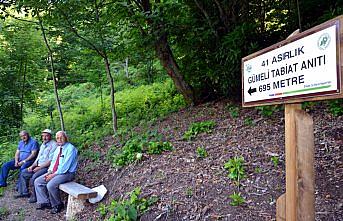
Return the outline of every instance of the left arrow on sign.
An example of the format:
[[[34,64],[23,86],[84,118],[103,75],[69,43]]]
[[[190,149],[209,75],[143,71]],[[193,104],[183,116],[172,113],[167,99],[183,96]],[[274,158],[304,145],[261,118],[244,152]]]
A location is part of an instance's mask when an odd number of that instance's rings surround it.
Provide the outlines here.
[[[248,92],[250,95],[258,90],[255,89],[257,88],[252,88],[250,87],[248,91]]]

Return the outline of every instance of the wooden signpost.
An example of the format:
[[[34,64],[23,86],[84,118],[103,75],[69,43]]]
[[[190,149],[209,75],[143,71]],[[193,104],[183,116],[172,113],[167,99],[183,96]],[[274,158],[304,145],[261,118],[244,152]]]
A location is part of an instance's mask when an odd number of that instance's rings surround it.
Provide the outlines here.
[[[343,76],[342,72],[343,60],[343,16],[339,16],[304,32],[293,35],[283,41],[248,56],[242,59],[242,102],[244,107],[278,104],[285,104],[285,147],[286,169],[286,193],[280,196],[277,201],[276,216],[277,221],[315,221],[314,194],[314,137],[312,117],[301,109],[301,102],[343,98]]]

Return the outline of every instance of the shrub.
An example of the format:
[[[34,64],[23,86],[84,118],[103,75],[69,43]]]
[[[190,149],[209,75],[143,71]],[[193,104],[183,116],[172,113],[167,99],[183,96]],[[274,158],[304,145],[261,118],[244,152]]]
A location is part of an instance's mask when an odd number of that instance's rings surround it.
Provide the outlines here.
[[[244,203],[245,203],[245,201],[243,197],[242,197],[240,193],[234,193],[228,196],[232,199],[231,200],[230,205],[235,206],[239,206]]]
[[[236,105],[229,104],[226,108],[229,112],[231,117],[234,118],[240,117],[239,116],[239,107],[235,106]]]
[[[215,126],[215,122],[213,121],[204,121],[202,122],[192,123],[188,130],[185,133],[183,137],[186,140],[191,140],[195,138],[199,133],[210,133],[214,127]]]
[[[148,144],[147,151],[148,154],[160,154],[164,151],[169,151],[173,149],[173,147],[169,142],[165,142],[159,141],[158,142],[154,141],[150,141]]]
[[[273,163],[274,167],[277,167],[279,163],[279,157],[277,156],[271,156],[271,160]]]
[[[337,100],[332,100],[328,101],[328,105],[330,113],[334,116],[339,116],[343,115],[343,99],[335,99]]]
[[[17,148],[17,145],[9,142],[2,142],[4,143],[0,143],[0,165],[1,165],[5,162],[9,161],[9,160],[14,158],[14,155]]]
[[[173,149],[173,146],[169,142],[159,140],[161,139],[159,135],[154,133],[139,134],[141,135],[133,134],[132,133],[132,137],[127,140],[124,145],[121,149],[117,149],[116,147],[112,147],[108,156],[107,160],[112,161],[115,166],[124,166],[139,160],[141,160],[143,153],[152,154],[160,154],[165,151],[169,151]]]
[[[139,196],[141,192],[141,187],[137,187],[131,192],[126,194],[126,198],[121,198],[117,200],[113,200],[109,205],[101,204],[97,209],[102,217],[109,217],[104,220],[123,221],[134,221],[139,220],[139,217],[146,212],[149,207],[159,200],[155,197],[151,197],[148,199],[144,198],[140,198]]]
[[[248,126],[252,126],[254,123],[252,118],[250,117],[248,117],[244,119],[244,125]]]
[[[208,154],[205,148],[201,147],[198,147],[196,150],[196,151],[198,158],[205,158],[209,155]]]
[[[71,141],[81,148],[87,146],[109,134],[113,133],[110,105],[110,98],[107,94],[107,88],[104,89],[103,94],[106,92],[106,96],[101,99],[99,90],[92,83],[86,83],[77,85],[69,86],[59,91],[64,115],[65,126]],[[118,118],[118,126],[119,130],[123,130],[128,129],[140,124],[141,122],[152,121],[167,114],[178,110],[186,105],[184,99],[176,90],[171,80],[169,79],[164,82],[139,86],[134,88],[130,87],[116,93],[116,111]],[[50,95],[42,95],[35,110],[27,110],[24,121],[25,123],[24,128],[29,131],[33,135],[40,135],[42,128],[50,128],[55,131],[60,130],[58,113],[54,107],[55,101],[52,91]],[[51,116],[49,110],[53,110]]]
[[[266,117],[270,117],[273,113],[279,110],[280,110],[280,106],[276,105],[271,105],[267,106],[261,106],[255,107],[259,112],[262,116]]]
[[[228,177],[238,182],[239,185],[240,180],[245,177],[244,161],[244,158],[242,157],[237,157],[237,156],[233,158],[228,160],[224,165],[224,168],[229,171],[228,176]]]

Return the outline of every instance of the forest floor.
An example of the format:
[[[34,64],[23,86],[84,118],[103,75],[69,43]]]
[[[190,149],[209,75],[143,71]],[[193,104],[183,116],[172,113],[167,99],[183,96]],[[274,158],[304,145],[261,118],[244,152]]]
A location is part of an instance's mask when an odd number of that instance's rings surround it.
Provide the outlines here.
[[[186,108],[159,120],[150,127],[151,131],[157,130],[161,134],[174,146],[174,150],[157,155],[143,155],[143,159],[139,162],[119,169],[112,167],[105,160],[108,149],[119,141],[109,137],[105,138],[101,147],[97,145],[90,147],[93,152],[101,153],[99,159],[83,158],[80,163],[77,181],[89,187],[94,187],[104,184],[109,191],[102,202],[107,204],[131,191],[136,187],[141,187],[143,197],[157,196],[159,200],[145,213],[141,216],[141,220],[146,221],[169,220],[223,220],[244,221],[275,220],[277,198],[285,192],[284,114],[282,110],[275,112],[271,117],[262,117],[255,108],[240,108],[239,117],[231,118],[227,101],[217,101],[194,107]],[[324,104],[318,103],[307,111],[314,118],[315,159],[315,202],[316,220],[343,220],[343,190],[342,186],[343,174],[342,152],[343,146],[343,117],[333,117],[327,110]],[[46,211],[35,211],[35,205],[26,203],[27,199],[13,199],[13,187],[8,187],[0,199],[0,208],[6,208],[6,213],[0,211],[0,220],[59,220],[63,219],[65,211],[57,215],[51,215]],[[228,172],[224,168],[224,163],[234,156],[244,156],[245,177],[241,182],[240,192],[246,201],[242,206],[231,206],[229,195],[239,190],[236,184],[227,176]],[[193,141],[186,141],[182,138],[190,123],[211,120],[217,123],[211,133],[201,133]],[[84,212],[80,214],[77,220],[103,220],[95,209],[100,205],[87,203]],[[196,151],[197,147],[204,147],[209,155],[205,158],[198,158]],[[279,161],[277,166],[271,160],[273,156]]]

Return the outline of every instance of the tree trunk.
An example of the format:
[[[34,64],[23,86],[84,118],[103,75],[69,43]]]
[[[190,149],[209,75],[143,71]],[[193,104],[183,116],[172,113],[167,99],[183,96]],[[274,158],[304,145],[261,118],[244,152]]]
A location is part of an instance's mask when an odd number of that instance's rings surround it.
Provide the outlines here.
[[[21,61],[20,64],[20,70],[19,68],[20,75],[23,71],[23,77],[21,93],[20,106],[20,122],[21,126],[23,122],[23,112],[24,98],[25,90],[26,74],[26,62],[24,65],[24,71],[22,70],[23,65],[23,61]]]
[[[111,103],[112,119],[112,123],[114,135],[116,133],[117,129],[117,116],[115,108],[115,99],[114,82],[113,77],[112,77],[110,69],[110,64],[108,58],[109,57],[104,57],[104,61],[106,70],[107,79],[111,89]]]
[[[147,62],[147,74],[148,82],[149,84],[153,83],[153,76],[152,78],[153,74],[153,59],[149,59]]]
[[[185,81],[174,58],[173,54],[167,41],[167,37],[166,34],[162,34],[158,40],[155,45],[157,54],[163,66],[167,71],[168,74],[172,79],[177,89],[183,96],[188,104],[194,105],[198,103],[193,90],[191,86]]]
[[[127,57],[125,60],[125,73],[127,78],[129,78],[129,74],[128,67],[129,58]]]
[[[198,104],[198,100],[197,100],[192,87],[185,81],[181,73],[178,65],[175,59],[172,51],[168,43],[167,34],[164,29],[164,25],[161,21],[157,26],[148,15],[145,21],[150,25],[152,29],[152,33],[157,33],[158,38],[155,44],[156,53],[159,58],[161,63],[166,70],[168,74],[172,79],[177,89],[183,96],[187,103],[191,105],[195,105]],[[151,5],[150,0],[142,0],[140,1],[134,1],[137,6],[144,11],[145,14],[150,15],[151,13]],[[141,31],[143,35],[146,34],[141,27]],[[156,0],[155,3],[160,3],[160,0]]]
[[[65,130],[63,115],[62,110],[58,93],[56,77],[55,73],[54,64],[53,54],[48,42],[46,36],[42,22],[41,18],[38,11],[37,12],[36,10],[39,23],[42,33],[45,44],[48,50],[49,57],[51,68],[51,74],[52,74],[54,90],[55,98],[59,114],[60,119],[61,129],[62,131],[66,131]]]

